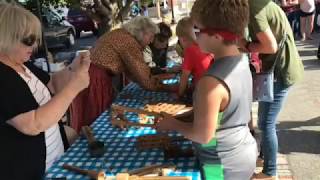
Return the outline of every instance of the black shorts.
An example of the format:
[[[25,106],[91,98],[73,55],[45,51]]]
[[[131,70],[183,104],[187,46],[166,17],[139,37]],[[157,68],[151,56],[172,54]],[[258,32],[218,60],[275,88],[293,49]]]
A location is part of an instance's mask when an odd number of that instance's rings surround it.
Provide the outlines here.
[[[301,9],[300,11],[300,16],[303,17],[307,17],[312,15],[316,12],[315,11],[309,12],[303,12]]]

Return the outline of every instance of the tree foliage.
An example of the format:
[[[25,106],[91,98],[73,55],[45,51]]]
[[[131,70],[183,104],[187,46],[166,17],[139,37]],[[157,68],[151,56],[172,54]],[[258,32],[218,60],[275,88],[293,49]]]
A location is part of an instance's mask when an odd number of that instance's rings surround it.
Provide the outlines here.
[[[131,6],[134,0],[126,0],[126,3],[123,3],[123,0],[0,0],[1,1],[14,2],[18,1],[21,5],[22,4],[28,9],[38,14],[38,9],[37,2],[41,7],[46,6],[50,6],[50,5],[54,7],[65,6],[73,8],[79,8],[82,10],[98,24],[99,32],[100,35],[108,31],[113,27],[118,25],[118,24],[123,22],[126,17],[128,16],[131,9]]]
[[[124,5],[122,0],[80,0],[81,8],[85,11],[86,11],[89,16],[97,22],[99,26],[100,34],[102,34],[107,31],[108,31],[114,26],[115,26],[123,21],[128,15],[129,14],[132,3],[135,0],[127,0],[125,4]]]

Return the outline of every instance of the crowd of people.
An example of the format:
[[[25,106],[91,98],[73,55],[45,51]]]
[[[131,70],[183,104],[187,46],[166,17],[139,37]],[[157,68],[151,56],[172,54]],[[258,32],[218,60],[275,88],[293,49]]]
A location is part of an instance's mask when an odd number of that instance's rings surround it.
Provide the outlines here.
[[[198,160],[202,178],[207,180],[260,179],[277,179],[277,158],[278,144],[276,130],[277,118],[292,86],[303,78],[304,69],[294,41],[294,32],[299,31],[294,23],[297,19],[296,5],[300,4],[300,32],[303,40],[312,39],[311,35],[315,9],[315,1],[307,0],[297,2],[293,0],[281,0],[281,6],[270,0],[197,0],[193,5],[190,16],[183,18],[179,21],[175,30],[183,59],[181,67],[177,69],[180,76],[180,83],[176,86],[163,84],[162,80],[176,76],[176,72],[170,71],[166,66],[169,40],[173,34],[169,25],[164,23],[156,24],[148,17],[140,16],[132,19],[118,28],[106,33],[99,38],[92,49],[79,54],[67,68],[54,74],[48,74],[34,66],[29,60],[32,54],[40,44],[42,36],[40,20],[28,10],[14,4],[0,3],[0,82],[2,86],[0,90],[0,139],[6,146],[1,147],[0,160],[0,179],[27,180],[42,179],[46,171],[64,152],[70,144],[63,125],[60,120],[70,105],[71,125],[79,132],[82,126],[89,125],[103,112],[108,109],[115,96],[125,85],[128,80],[134,82],[147,91],[164,91],[179,99],[187,98],[193,105],[194,117],[192,122],[183,122],[166,113],[155,125],[156,131],[176,131],[193,142],[194,151]],[[273,94],[275,99],[270,102],[259,102],[258,125],[262,133],[260,146],[258,145],[248,124],[251,120],[252,96],[252,73],[250,67],[250,58],[254,57],[260,60],[262,73],[270,70],[280,49],[279,44],[283,37],[287,37],[274,70]],[[257,158],[264,163],[262,172],[255,174]],[[193,83],[188,83],[191,76]],[[307,22],[311,23],[306,29]]]
[[[284,11],[286,14],[293,31],[296,38],[299,39],[299,38],[303,41],[307,40],[311,40],[313,39],[312,35],[313,29],[314,31],[314,26],[318,27],[315,17],[316,19],[319,14],[319,10],[320,1],[316,0],[279,0],[278,3]]]

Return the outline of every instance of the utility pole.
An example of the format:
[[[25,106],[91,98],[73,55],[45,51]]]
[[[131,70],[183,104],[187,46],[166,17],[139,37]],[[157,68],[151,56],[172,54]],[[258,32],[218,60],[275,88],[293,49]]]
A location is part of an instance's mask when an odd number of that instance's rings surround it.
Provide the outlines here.
[[[42,46],[45,52],[46,60],[47,68],[49,73],[51,71],[50,68],[50,66],[48,58],[48,49],[47,44],[45,40],[43,29],[43,28],[42,29]],[[42,26],[41,27],[43,27],[43,23],[42,16],[42,12],[39,0],[36,0],[37,11],[37,15],[39,19]]]
[[[169,0],[171,1],[171,7],[172,17],[171,24],[176,24],[175,18],[174,15],[174,9],[173,0]]]

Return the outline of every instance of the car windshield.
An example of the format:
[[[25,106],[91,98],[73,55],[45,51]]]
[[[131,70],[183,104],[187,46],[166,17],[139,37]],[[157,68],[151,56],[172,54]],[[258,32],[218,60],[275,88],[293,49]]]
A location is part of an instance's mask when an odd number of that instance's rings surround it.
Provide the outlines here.
[[[72,16],[83,15],[83,12],[79,9],[70,9],[68,12],[68,16]]]

